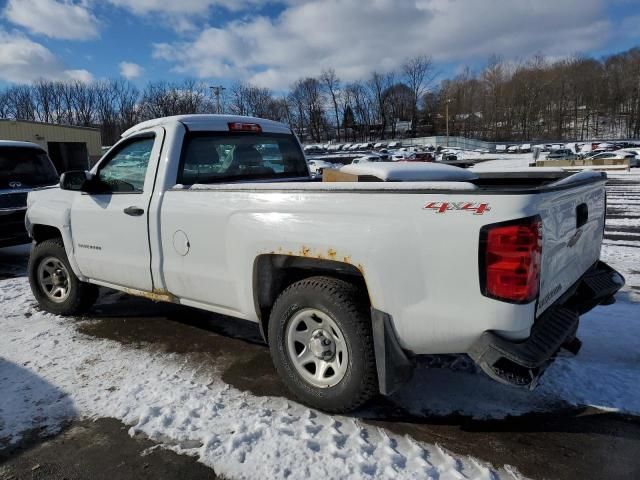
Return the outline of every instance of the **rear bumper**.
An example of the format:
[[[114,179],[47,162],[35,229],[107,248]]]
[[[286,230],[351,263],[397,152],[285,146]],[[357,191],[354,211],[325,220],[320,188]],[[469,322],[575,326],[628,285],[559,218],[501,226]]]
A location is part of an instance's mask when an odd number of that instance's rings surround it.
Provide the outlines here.
[[[530,337],[521,343],[505,339],[487,330],[473,345],[468,353],[486,374],[499,382],[533,389],[546,369],[550,365],[558,351],[563,347],[575,354],[580,348],[580,342],[576,336],[580,316],[600,304],[609,304],[614,302],[613,296],[624,284],[624,278],[616,271],[603,262],[598,262],[552,306],[539,317],[532,328]]]

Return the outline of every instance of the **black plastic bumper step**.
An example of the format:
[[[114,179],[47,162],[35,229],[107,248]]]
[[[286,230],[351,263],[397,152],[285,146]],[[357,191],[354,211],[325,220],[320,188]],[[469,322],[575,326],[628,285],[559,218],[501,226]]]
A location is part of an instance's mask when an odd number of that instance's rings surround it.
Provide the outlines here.
[[[573,340],[578,326],[579,316],[575,311],[560,307],[552,307],[535,323],[529,338],[522,342],[514,342],[503,338],[492,332],[484,332],[482,336],[473,346],[469,354],[485,373],[496,380],[505,383],[533,387],[551,359],[564,344]]]
[[[579,351],[581,343],[576,336],[580,315],[590,310],[598,304],[611,302],[615,293],[624,285],[624,277],[603,262],[599,262],[587,272],[568,293],[569,298],[564,298],[550,308],[537,319],[532,328],[529,338],[520,342],[508,340],[490,331],[484,332],[468,352],[471,357],[488,376],[502,383],[534,388],[546,368],[551,362],[559,350],[563,347],[575,354]]]

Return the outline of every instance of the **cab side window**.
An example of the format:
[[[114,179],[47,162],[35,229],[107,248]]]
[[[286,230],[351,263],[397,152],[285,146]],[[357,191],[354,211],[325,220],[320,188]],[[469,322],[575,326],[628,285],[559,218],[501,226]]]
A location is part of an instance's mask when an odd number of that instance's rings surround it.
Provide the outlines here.
[[[98,178],[103,188],[109,192],[121,192],[138,193],[143,192],[144,182],[155,139],[153,136],[146,136],[131,140],[121,147],[108,159],[106,164],[98,170]]]

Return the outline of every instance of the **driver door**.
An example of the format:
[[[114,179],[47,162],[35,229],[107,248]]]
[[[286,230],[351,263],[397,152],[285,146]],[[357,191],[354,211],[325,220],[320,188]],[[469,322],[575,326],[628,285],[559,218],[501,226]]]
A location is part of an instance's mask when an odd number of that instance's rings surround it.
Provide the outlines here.
[[[71,229],[77,263],[82,274],[95,281],[151,292],[153,288],[150,266],[151,260],[148,226],[148,213],[165,129],[159,128],[146,133],[129,138],[118,144],[98,166],[95,173],[101,193],[78,193],[73,203],[71,213]]]

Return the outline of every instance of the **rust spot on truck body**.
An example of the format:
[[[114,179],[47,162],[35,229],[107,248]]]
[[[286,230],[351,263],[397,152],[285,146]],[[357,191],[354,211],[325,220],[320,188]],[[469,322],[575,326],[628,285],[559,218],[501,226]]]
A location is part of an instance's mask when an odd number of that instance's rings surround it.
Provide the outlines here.
[[[128,294],[135,296],[146,298],[155,302],[160,302],[177,303],[177,298],[172,294],[166,290],[162,289],[154,289],[152,292],[128,288],[123,288],[122,291]]]
[[[281,245],[274,249],[269,250],[264,253],[285,255],[319,259],[322,260],[330,260],[353,265],[351,255],[342,255],[338,253],[338,251],[332,248],[327,248],[326,253],[325,250],[316,250],[306,245],[301,245],[299,249],[295,252],[289,249],[285,249]],[[362,270],[361,265],[358,265],[357,268]]]
[[[322,260],[329,260],[349,265],[357,269],[362,276],[366,285],[366,278],[364,266],[360,263],[354,264],[351,255],[345,255],[339,254],[334,248],[328,248],[325,256],[325,250],[315,250],[306,245],[301,245],[298,251],[294,252],[290,250],[285,250],[282,246],[278,246],[276,250],[279,255],[284,255],[294,257],[301,257]],[[269,252],[258,252],[258,255],[266,253],[274,254],[274,249]],[[370,296],[369,300],[372,306],[374,306],[373,300]]]

